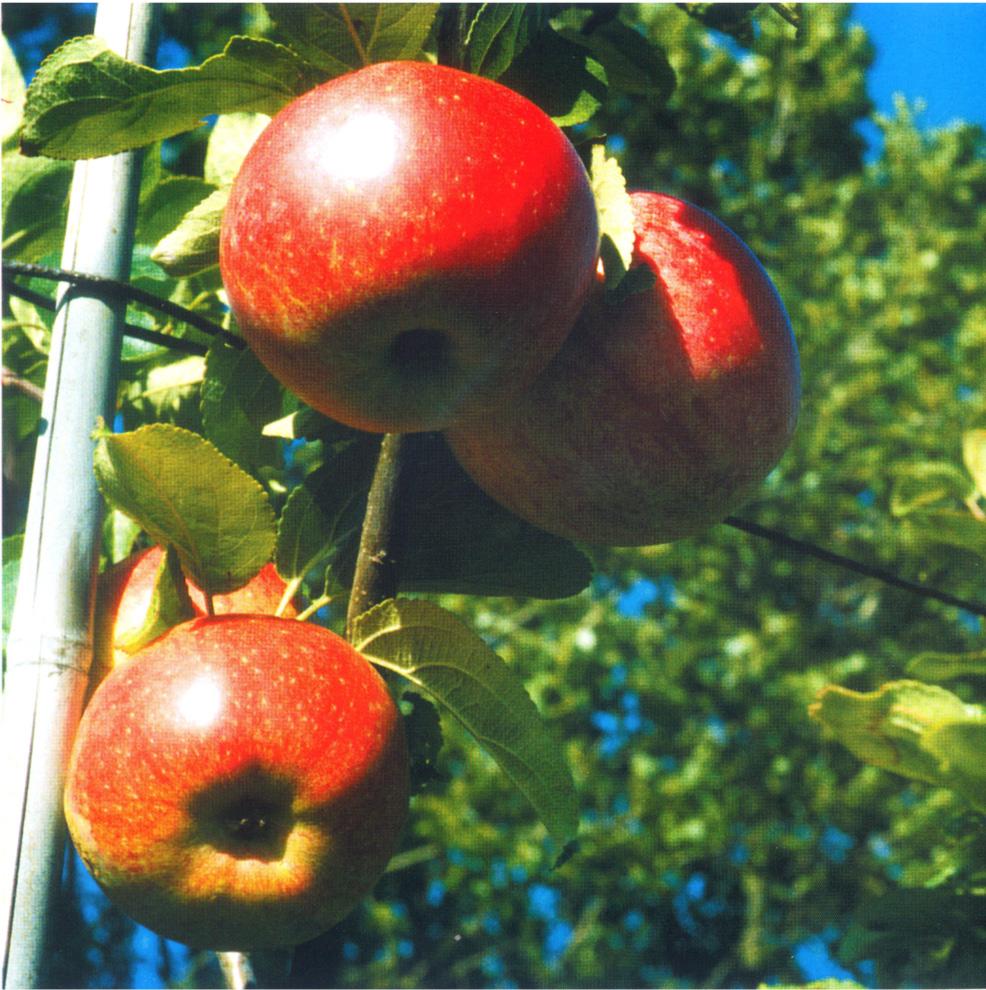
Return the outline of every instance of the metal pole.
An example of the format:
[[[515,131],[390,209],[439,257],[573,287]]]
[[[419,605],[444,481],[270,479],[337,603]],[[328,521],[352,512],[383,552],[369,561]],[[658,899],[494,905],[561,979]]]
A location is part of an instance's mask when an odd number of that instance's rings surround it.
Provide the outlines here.
[[[93,478],[91,433],[98,418],[113,415],[124,305],[66,294],[62,285],[52,337],[20,574],[8,646],[0,750],[3,767],[3,814],[0,818],[0,929],[4,942],[3,987],[36,987],[43,971],[47,922],[58,887],[64,855],[65,830],[61,804],[66,761],[83,700],[91,658],[92,587],[99,547],[102,506]],[[140,153],[123,154],[76,163],[62,261],[62,267],[125,280],[129,275],[140,170]],[[155,4],[99,3],[94,31],[118,53],[134,61],[147,62]]]

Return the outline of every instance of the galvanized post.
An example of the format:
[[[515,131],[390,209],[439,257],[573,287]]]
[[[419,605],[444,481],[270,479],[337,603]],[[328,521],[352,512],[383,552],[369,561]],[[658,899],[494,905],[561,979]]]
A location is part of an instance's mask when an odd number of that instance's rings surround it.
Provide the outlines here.
[[[93,479],[91,433],[99,418],[113,415],[124,306],[66,293],[63,285],[52,337],[20,575],[8,645],[1,739],[3,814],[0,818],[0,925],[4,943],[3,986],[22,988],[37,986],[45,958],[45,934],[63,863],[65,836],[61,799],[68,750],[81,710],[91,658],[92,586],[99,545],[102,504]],[[129,276],[140,169],[140,154],[128,153],[78,163],[75,168],[62,261],[65,268],[121,279]],[[155,4],[99,3],[94,31],[118,53],[134,61],[147,62]]]

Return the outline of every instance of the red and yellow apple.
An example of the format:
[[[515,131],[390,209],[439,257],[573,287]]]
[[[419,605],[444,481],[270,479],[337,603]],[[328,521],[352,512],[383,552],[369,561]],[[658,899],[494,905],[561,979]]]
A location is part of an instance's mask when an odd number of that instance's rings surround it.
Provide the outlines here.
[[[155,583],[164,555],[164,547],[155,546],[148,549],[136,551],[104,572],[99,579],[94,627],[94,670],[98,672],[92,679],[95,684],[113,666],[127,659],[131,654],[120,645],[142,628],[150,606]],[[214,595],[212,601],[215,614],[244,613],[275,614],[287,587],[272,563],[267,563],[246,585],[227,594]],[[186,585],[192,605],[197,615],[203,616],[207,613],[206,598],[201,589],[187,578]],[[298,613],[290,602],[282,613],[289,619]]]
[[[308,623],[266,616],[229,615],[191,620],[176,627],[141,652],[137,661],[116,667],[96,690],[81,719],[70,760],[64,804],[72,840],[93,876],[122,911],[162,935],[202,948],[242,951],[301,943],[335,925],[373,887],[396,847],[408,810],[408,759],[401,718],[383,680],[367,660],[333,632]]]
[[[655,276],[654,288],[609,303],[600,283],[559,354],[525,394],[454,427],[446,435],[460,463],[482,489],[519,516],[556,535],[599,545],[648,545],[697,534],[749,500],[787,447],[796,423],[800,391],[799,357],[786,311],[767,273],[741,239],[708,212],[665,194],[638,191],[631,196],[636,240],[632,266],[647,265]]]
[[[350,426],[371,431],[402,432],[437,429],[529,383],[557,351],[576,318],[593,281],[598,250],[598,218],[586,171],[570,142],[545,113],[521,95],[496,82],[444,66],[402,61],[375,64],[317,86],[280,111],[250,149],[232,186],[221,229],[220,266],[231,309],[248,344],[276,378],[316,409]]]

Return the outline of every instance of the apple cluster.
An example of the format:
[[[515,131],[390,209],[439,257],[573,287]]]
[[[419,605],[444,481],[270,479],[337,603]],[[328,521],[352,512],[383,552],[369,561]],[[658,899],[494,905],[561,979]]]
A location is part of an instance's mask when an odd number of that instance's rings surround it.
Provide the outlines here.
[[[779,459],[794,429],[799,399],[799,359],[787,315],[771,280],[742,240],[704,210],[659,192],[633,192],[634,247],[630,268],[649,271],[638,292],[611,292],[600,266],[599,214],[586,170],[572,144],[544,112],[505,85],[428,62],[389,62],[338,77],[297,98],[274,118],[248,153],[230,192],[221,232],[220,265],[229,303],[246,340],[273,375],[312,407],[354,428],[376,432],[443,431],[463,468],[491,497],[537,527],[568,539],[611,546],[661,543],[697,533],[748,500]],[[168,937],[211,949],[245,950],[299,943],[337,923],[375,883],[393,853],[408,810],[408,756],[399,714],[383,681],[364,657],[337,635],[278,610],[286,587],[270,565],[238,592],[207,604],[198,588],[187,587],[195,615],[131,656],[120,645],[143,627],[162,550],[130,558],[107,575],[97,627],[96,671],[105,676],[86,707],[71,757],[64,807],[73,840],[93,875],[128,914]]]
[[[311,90],[279,113],[252,146],[232,187],[222,226],[219,263],[230,304],[245,338],[273,374],[312,407],[355,428],[380,432],[445,430],[453,451],[477,485],[514,513],[556,535],[596,545],[647,545],[689,536],[720,520],[750,497],[779,459],[795,429],[800,387],[798,353],[787,315],[770,278],[744,243],[721,222],[696,206],[653,191],[632,193],[635,246],[630,268],[647,266],[654,275],[651,289],[619,295],[608,291],[599,269],[599,215],[585,167],[565,135],[540,108],[501,84],[450,68],[417,62],[389,62],[344,75]]]

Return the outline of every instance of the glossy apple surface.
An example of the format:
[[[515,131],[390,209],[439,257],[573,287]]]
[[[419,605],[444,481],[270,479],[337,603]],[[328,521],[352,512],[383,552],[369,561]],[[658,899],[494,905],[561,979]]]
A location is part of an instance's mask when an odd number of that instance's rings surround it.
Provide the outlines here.
[[[231,615],[185,622],[145,649],[136,661],[116,668],[97,689],[83,715],[72,750],[65,794],[65,811],[72,838],[87,867],[114,902],[137,921],[167,937],[208,949],[242,950],[298,944],[333,926],[373,887],[396,847],[408,807],[408,760],[401,718],[383,681],[368,661],[332,632],[305,622],[262,616]]]
[[[449,442],[464,468],[486,492],[520,516],[557,535],[599,545],[648,545],[692,535],[719,521],[750,498],[785,451],[795,426],[801,389],[798,354],[788,317],[770,278],[743,241],[709,213],[665,194],[632,193],[636,239],[633,265],[648,265],[657,277],[653,289],[608,305],[599,286],[558,356],[523,397],[449,431]]]
[[[230,305],[251,348],[278,379],[316,409],[351,426],[374,432],[441,429],[463,413],[528,383],[552,357],[571,328],[593,280],[598,247],[596,208],[584,167],[569,141],[544,112],[519,94],[495,82],[443,66],[414,62],[379,63],[330,81],[306,93],[279,112],[251,148],[232,187],[222,226],[219,262]]]
[[[164,556],[164,549],[158,545],[145,550],[136,551],[104,572],[100,577],[96,608],[94,658],[94,667],[101,675],[130,656],[119,644],[141,629],[150,606],[158,570]],[[269,562],[246,585],[227,594],[213,596],[213,607],[216,614],[243,613],[274,614],[287,587],[273,565]],[[191,581],[185,580],[192,604],[199,616],[207,613],[204,593]],[[290,619],[298,613],[290,602],[282,614]]]

